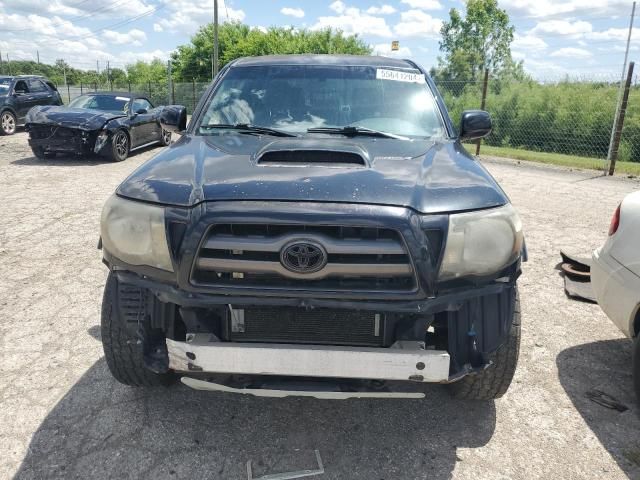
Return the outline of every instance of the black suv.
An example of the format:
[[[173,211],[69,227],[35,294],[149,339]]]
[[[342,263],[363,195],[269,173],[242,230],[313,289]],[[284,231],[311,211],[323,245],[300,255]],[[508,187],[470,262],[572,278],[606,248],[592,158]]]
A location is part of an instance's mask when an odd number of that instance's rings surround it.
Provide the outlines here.
[[[36,105],[63,105],[62,99],[54,84],[42,76],[22,75],[18,76],[0,76],[0,135],[11,135],[15,133],[17,124],[23,124],[28,111]]]
[[[224,68],[200,101],[187,128],[184,108],[169,108],[162,113],[160,123],[183,137],[132,173],[105,204],[101,221],[101,248],[109,273],[102,308],[102,338],[107,364],[118,381],[135,386],[168,384],[178,377],[192,388],[269,396],[299,395],[326,398],[375,397],[424,397],[423,382],[445,383],[460,398],[489,399],[504,395],[516,369],[520,340],[520,311],[516,284],[526,252],[520,219],[503,191],[480,163],[467,153],[461,142],[488,135],[492,126],[487,112],[465,111],[458,131],[453,127],[440,94],[424,70],[411,61],[359,56],[278,56],[238,59]]]

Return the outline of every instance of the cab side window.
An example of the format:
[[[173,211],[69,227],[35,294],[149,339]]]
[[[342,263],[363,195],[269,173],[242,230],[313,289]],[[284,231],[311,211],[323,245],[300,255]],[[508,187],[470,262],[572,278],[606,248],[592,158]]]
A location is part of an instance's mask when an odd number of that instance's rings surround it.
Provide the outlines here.
[[[132,106],[132,112],[135,113],[139,112],[141,110],[146,110],[147,112],[153,108],[152,104],[147,100],[142,98],[138,98],[133,101]]]
[[[46,92],[47,90],[46,86],[39,80],[37,79],[31,79],[28,81],[29,91],[33,93],[37,93]]]
[[[29,93],[29,88],[28,90],[27,83],[23,80],[18,80],[15,85],[14,90],[16,92]]]

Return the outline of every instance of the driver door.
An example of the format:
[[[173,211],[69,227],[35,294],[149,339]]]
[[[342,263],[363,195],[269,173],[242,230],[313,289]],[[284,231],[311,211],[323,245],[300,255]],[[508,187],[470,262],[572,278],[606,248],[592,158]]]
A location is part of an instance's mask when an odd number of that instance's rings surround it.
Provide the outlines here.
[[[136,98],[131,105],[130,128],[133,148],[153,142],[157,141],[161,138],[155,115],[151,112],[153,105],[145,98]]]
[[[13,90],[13,95],[15,104],[15,108],[19,123],[22,123],[27,113],[36,103],[34,96],[30,92],[26,80],[19,79],[15,83]]]

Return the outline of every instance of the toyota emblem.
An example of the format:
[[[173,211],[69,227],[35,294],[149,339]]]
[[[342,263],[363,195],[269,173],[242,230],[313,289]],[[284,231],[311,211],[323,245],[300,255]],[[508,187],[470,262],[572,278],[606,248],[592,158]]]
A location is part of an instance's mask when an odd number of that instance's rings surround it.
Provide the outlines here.
[[[280,258],[282,265],[288,270],[297,273],[313,273],[322,269],[327,264],[327,253],[321,245],[307,241],[294,241],[284,246],[281,251]]]

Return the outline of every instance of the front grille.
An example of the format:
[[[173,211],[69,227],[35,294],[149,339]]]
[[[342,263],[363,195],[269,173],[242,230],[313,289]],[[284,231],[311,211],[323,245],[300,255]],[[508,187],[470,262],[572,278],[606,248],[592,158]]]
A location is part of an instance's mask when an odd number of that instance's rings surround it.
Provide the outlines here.
[[[191,279],[195,286],[215,286],[335,291],[368,291],[405,292],[415,290],[415,277],[412,265],[404,243],[399,233],[390,229],[366,227],[249,224],[219,224],[211,227],[207,233],[195,261]],[[281,254],[287,247],[298,242],[306,242],[321,249],[327,263],[309,272],[292,271],[289,264]]]
[[[31,138],[36,140],[53,139],[69,139],[81,136],[81,131],[77,129],[47,125],[31,125],[29,128],[29,133]]]
[[[325,309],[311,310],[272,308],[263,308],[259,309],[232,310],[229,317],[229,340],[240,342],[289,343],[332,345],[381,346],[383,342],[383,315],[373,313],[343,310],[331,310]]]

